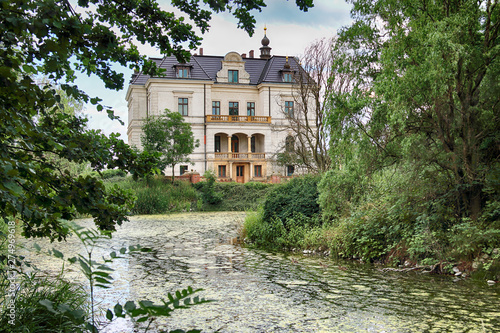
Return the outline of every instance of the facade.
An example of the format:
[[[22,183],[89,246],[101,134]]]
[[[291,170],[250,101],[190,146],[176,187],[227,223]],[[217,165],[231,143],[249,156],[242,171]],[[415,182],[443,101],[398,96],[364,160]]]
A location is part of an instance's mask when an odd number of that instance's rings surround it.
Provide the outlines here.
[[[175,174],[180,175],[188,170],[202,174],[207,170],[212,170],[220,181],[267,181],[272,175],[289,176],[294,172],[293,166],[278,166],[275,161],[275,153],[284,146],[288,133],[282,128],[288,116],[293,116],[294,103],[292,79],[300,67],[294,58],[272,55],[268,37],[263,36],[260,58],[254,58],[254,51],[250,51],[248,55],[231,52],[223,56],[205,56],[201,48],[199,55],[193,55],[188,63],[181,64],[173,57],[153,59],[159,67],[165,69],[165,77],[150,77],[139,72],[133,75],[127,92],[128,110],[128,136],[129,144],[141,147],[141,127],[146,117],[161,114],[166,109],[180,112],[191,125],[195,139],[199,139],[200,145],[189,158],[194,165],[188,164],[176,166]],[[166,175],[172,174],[172,170],[166,169]]]

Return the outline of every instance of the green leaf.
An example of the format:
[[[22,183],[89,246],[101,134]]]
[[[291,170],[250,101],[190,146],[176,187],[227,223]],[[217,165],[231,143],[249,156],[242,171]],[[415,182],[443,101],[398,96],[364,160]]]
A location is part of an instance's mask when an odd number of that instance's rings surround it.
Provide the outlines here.
[[[75,257],[70,258],[66,259],[72,264],[74,264],[78,259]]]
[[[112,311],[108,309],[106,312],[106,317],[109,321],[113,320],[113,315]]]
[[[117,317],[123,317],[123,307],[118,303],[116,304],[115,304],[114,308],[114,312]]]
[[[99,283],[94,285],[97,287],[99,287],[105,289],[109,289],[110,287],[110,285],[108,284],[104,285],[104,284]]]
[[[80,258],[78,258],[79,263],[84,273],[88,276],[89,276],[93,273],[92,272],[89,266],[85,261]]]
[[[145,300],[141,301],[139,301],[139,305],[142,307],[147,308],[153,306],[153,302]]]
[[[136,309],[136,305],[135,304],[133,301],[127,301],[125,304],[124,309],[129,312],[130,312]]]
[[[53,248],[52,250],[53,254],[56,258],[62,259],[64,257],[63,253]]]
[[[100,283],[103,284],[111,285],[112,283],[113,282],[109,280],[101,277],[95,277],[94,279],[95,281]]]
[[[47,308],[47,310],[48,310],[53,313],[57,313],[57,312],[53,307],[54,303],[51,301],[47,299],[42,299],[44,300],[39,301],[39,305],[40,304]]]

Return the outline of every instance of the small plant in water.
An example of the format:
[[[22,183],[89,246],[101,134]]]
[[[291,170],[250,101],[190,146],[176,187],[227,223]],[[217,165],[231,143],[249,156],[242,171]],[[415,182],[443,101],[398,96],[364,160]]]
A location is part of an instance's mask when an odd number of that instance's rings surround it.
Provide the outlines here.
[[[122,247],[118,252],[110,252],[108,258],[103,257],[103,262],[98,262],[93,259],[94,248],[98,247],[104,240],[112,238],[110,232],[100,232],[94,229],[87,229],[71,223],[70,228],[84,246],[86,255],[79,255],[66,259],[70,264],[78,263],[81,271],[89,282],[90,294],[90,307],[91,315],[90,322],[84,323],[86,329],[93,333],[98,331],[98,324],[96,324],[95,305],[95,287],[111,288],[113,279],[111,274],[114,270],[107,265],[115,259],[125,258],[122,256],[134,252],[151,252],[150,248],[144,248],[139,245],[126,247]],[[172,294],[168,292],[168,301],[162,300],[162,304],[155,304],[150,301],[128,301],[122,306],[119,302],[111,309],[106,310],[106,319],[110,322],[116,318],[129,318],[136,323],[142,323],[147,322],[144,332],[147,332],[152,322],[159,316],[170,316],[175,309],[184,309],[197,304],[212,302],[196,296],[190,297],[203,289],[195,289],[189,287]],[[60,306],[55,307],[52,301],[46,299],[39,302],[51,312],[68,315],[76,321],[81,322],[84,318],[84,312],[76,311],[67,306]],[[64,254],[52,247],[47,253],[57,258],[64,260]],[[37,251],[41,251],[40,246],[35,242],[34,246]],[[187,333],[202,332],[198,330],[191,330]],[[185,332],[176,329],[176,333]]]

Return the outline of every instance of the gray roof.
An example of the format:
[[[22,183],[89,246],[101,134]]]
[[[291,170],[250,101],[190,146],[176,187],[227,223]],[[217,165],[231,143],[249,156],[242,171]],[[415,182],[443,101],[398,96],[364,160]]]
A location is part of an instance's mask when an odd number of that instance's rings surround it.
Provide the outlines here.
[[[184,64],[180,64],[173,56],[162,58],[151,58],[157,65],[157,66],[166,70],[164,77],[169,79],[188,80],[207,80],[215,82],[217,73],[222,67],[222,62],[225,56],[209,56],[193,55],[188,63]],[[245,70],[250,74],[250,85],[256,85],[263,83],[283,83],[282,74],[286,61],[286,56],[273,56],[269,59],[251,58],[242,58],[245,63]],[[150,77],[141,73],[133,73],[130,84],[135,85],[144,85]],[[176,78],[175,65],[180,66],[189,66],[191,69],[190,74],[190,78]],[[292,71],[298,71],[300,67],[295,58],[289,56],[288,61]]]

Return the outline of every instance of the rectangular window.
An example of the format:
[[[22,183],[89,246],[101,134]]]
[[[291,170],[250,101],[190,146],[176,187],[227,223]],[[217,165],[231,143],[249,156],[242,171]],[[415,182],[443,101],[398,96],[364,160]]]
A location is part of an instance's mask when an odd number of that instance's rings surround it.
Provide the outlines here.
[[[283,81],[286,82],[292,82],[292,74],[290,73],[284,73],[283,76]]]
[[[250,116],[255,116],[255,103],[253,102],[247,102],[247,115]]]
[[[219,165],[218,168],[218,177],[226,177],[226,166],[224,165]]]
[[[229,115],[238,115],[239,113],[239,103],[237,102],[229,102]]]
[[[188,115],[188,98],[178,98],[178,110],[181,115],[186,116]]]
[[[181,176],[188,171],[188,166],[186,165],[180,165],[180,174]]]
[[[189,76],[189,69],[186,67],[178,67],[177,70],[177,77],[180,78],[188,78]]]
[[[228,82],[233,83],[238,83],[238,70],[228,70]]]
[[[294,102],[292,101],[285,101],[285,112],[286,116],[291,117],[293,117],[294,113]]]
[[[212,115],[218,115],[222,114],[220,112],[220,101],[213,101],[212,104]]]
[[[287,168],[286,173],[287,171],[287,176],[292,176],[294,173],[294,166],[290,165],[288,165]]]
[[[255,165],[254,168],[254,177],[262,177],[262,166],[260,165]]]
[[[217,135],[216,137],[215,135],[215,140],[214,151],[216,152],[220,152],[221,150],[221,137]]]
[[[256,152],[256,138],[257,137],[253,136],[251,138],[251,152],[254,153]]]

